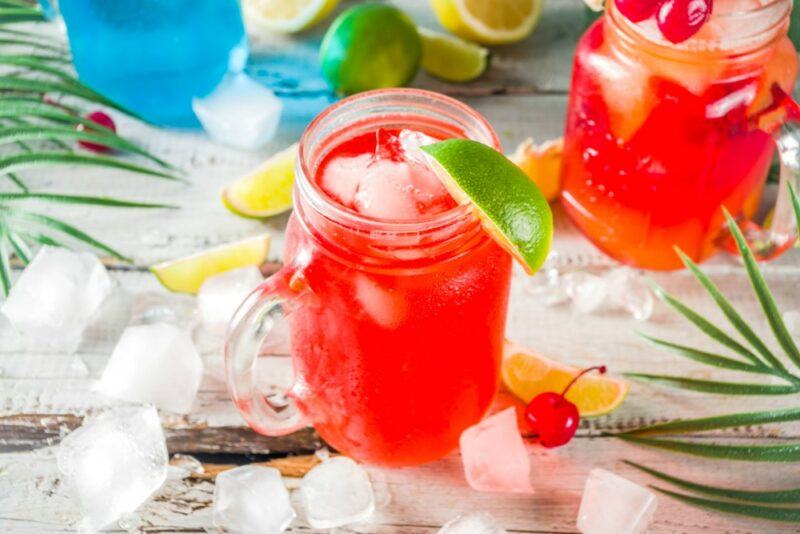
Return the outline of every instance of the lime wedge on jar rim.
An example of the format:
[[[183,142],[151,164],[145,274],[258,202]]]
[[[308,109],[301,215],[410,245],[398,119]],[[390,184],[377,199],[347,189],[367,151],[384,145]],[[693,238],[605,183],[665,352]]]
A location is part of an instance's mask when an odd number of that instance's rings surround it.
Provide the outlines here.
[[[432,167],[450,193],[458,202],[471,204],[489,235],[518,260],[529,274],[536,272],[546,259],[551,243],[553,231],[552,214],[548,203],[534,182],[516,165],[499,152],[488,146],[475,141],[463,139],[452,139],[420,147],[427,154]]]

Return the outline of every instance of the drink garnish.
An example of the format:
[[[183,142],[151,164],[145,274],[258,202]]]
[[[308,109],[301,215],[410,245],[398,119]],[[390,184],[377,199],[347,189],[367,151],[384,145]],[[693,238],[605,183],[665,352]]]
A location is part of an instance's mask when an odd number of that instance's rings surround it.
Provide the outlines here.
[[[520,168],[502,154],[490,147],[476,141],[464,139],[451,139],[420,147],[428,155],[432,167],[452,196],[461,203],[470,203],[489,235],[522,264],[526,271],[532,275],[543,263],[549,250],[553,231],[552,213],[546,200],[537,186]]]
[[[710,17],[714,0],[615,0],[615,6],[620,13],[634,23],[640,22],[655,16],[657,25],[663,37],[673,43],[678,44],[687,40],[697,33]]]

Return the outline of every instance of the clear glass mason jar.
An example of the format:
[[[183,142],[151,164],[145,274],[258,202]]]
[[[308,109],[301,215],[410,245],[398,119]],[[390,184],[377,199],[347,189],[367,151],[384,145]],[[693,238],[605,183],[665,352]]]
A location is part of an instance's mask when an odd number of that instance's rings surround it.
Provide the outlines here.
[[[760,259],[771,259],[790,247],[796,235],[787,184],[798,184],[797,137],[793,126],[798,110],[789,97],[797,76],[797,52],[787,36],[792,0],[777,0],[767,3],[715,2],[712,17],[697,35],[676,46],[662,38],[653,19],[633,24],[610,1],[605,15],[585,32],[576,49],[565,136],[562,201],[573,222],[602,250],[622,262],[647,269],[674,269],[683,266],[673,247],[677,247],[696,261],[704,260],[720,248],[730,248],[722,207],[734,214]],[[783,174],[771,227],[765,229],[753,222],[777,140]]]
[[[287,227],[284,268],[251,294],[234,319],[225,351],[228,385],[237,406],[253,429],[267,435],[286,434],[310,423],[335,449],[365,462],[387,465],[411,465],[437,459],[456,447],[461,431],[480,420],[491,405],[498,388],[511,270],[511,257],[486,235],[469,207],[461,205],[443,213],[412,221],[373,220],[341,206],[326,196],[313,179],[320,163],[331,149],[347,139],[377,128],[409,128],[441,137],[468,137],[500,149],[498,139],[486,120],[467,106],[437,93],[407,89],[391,89],[359,94],[331,107],[310,124],[302,138],[296,167],[295,208]],[[259,378],[258,367],[274,346],[273,325],[287,317],[295,380],[283,404],[272,402]]]

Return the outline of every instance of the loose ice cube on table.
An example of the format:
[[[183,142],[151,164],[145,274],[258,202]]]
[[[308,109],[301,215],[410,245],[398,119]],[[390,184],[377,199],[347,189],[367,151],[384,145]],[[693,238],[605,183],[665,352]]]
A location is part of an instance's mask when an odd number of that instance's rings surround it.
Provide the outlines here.
[[[510,407],[465,430],[460,437],[461,456],[466,478],[471,487],[480,491],[528,493],[533,492],[530,482],[530,460],[518,428],[516,412],[514,407]]]
[[[205,97],[193,99],[192,108],[204,129],[215,141],[237,148],[252,150],[263,146],[275,136],[280,120],[283,105],[273,92],[243,73],[235,73],[227,76],[211,94]]]
[[[96,387],[97,391],[108,396],[133,402],[149,402],[162,409],[178,413],[189,413],[202,379],[203,363],[193,344],[189,332],[163,322],[154,324],[128,327],[122,334]]]
[[[624,478],[603,469],[593,469],[586,482],[577,521],[577,529],[584,534],[644,534],[652,521],[657,507],[657,500],[653,492]]]
[[[352,459],[340,456],[329,459],[316,466],[305,475],[300,486],[300,495],[305,508],[307,520],[313,528],[328,529],[359,522],[368,518],[374,512],[375,504],[374,492],[367,472]]]
[[[89,421],[63,439],[58,449],[57,462],[63,482],[83,517],[78,529],[85,532],[95,532],[135,510],[162,485],[166,478],[168,457],[164,436],[156,410],[152,407],[117,408]]]
[[[606,281],[601,277],[593,274],[582,272],[572,272],[567,274],[563,278],[563,282],[566,293],[569,297],[575,309],[582,313],[591,313],[600,309],[605,302],[607,295]]]
[[[289,494],[282,481],[280,471],[274,468],[255,466],[242,466],[220,473],[216,479],[214,498],[213,517],[214,526],[229,532],[240,534],[256,534],[281,532],[286,529],[295,517],[295,512],[291,504]]]
[[[459,516],[448,522],[438,531],[438,534],[506,534],[506,530],[496,521],[492,515],[486,512],[475,512],[465,515]]]
[[[194,327],[196,320],[196,308],[195,299],[188,295],[175,294],[163,292],[148,292],[135,295],[133,299],[129,324],[133,326],[153,324],[161,322],[171,324],[180,328],[190,330]]]
[[[0,310],[30,346],[47,350],[74,352],[79,346],[84,331],[90,323],[93,316],[112,290],[112,282],[105,268],[95,255],[87,253],[73,252],[63,248],[43,246],[13,286],[7,299]]]
[[[646,321],[652,314],[654,306],[654,297],[650,288],[641,274],[628,267],[620,267],[608,271],[605,276],[607,294],[611,304],[630,313],[637,321]]]
[[[209,278],[202,284],[197,297],[197,304],[203,328],[213,334],[220,335],[225,335],[229,323],[238,307],[251,292],[263,281],[263,277],[257,266],[249,266],[242,268],[227,271]]]

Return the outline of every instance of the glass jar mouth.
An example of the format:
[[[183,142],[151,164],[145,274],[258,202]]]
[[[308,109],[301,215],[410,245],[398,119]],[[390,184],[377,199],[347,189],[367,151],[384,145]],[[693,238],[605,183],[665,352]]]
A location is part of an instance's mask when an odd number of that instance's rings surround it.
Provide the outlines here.
[[[378,219],[365,216],[341,205],[328,197],[315,181],[316,165],[333,146],[332,140],[344,127],[354,131],[362,123],[366,127],[382,120],[389,121],[404,117],[441,123],[442,128],[462,131],[465,137],[482,142],[501,151],[500,141],[489,123],[481,114],[459,101],[436,92],[418,89],[390,88],[364,92],[344,99],[329,107],[317,116],[307,127],[300,139],[295,180],[296,193],[315,210],[330,220],[349,228],[357,228],[362,231],[374,231],[386,235],[394,234],[407,235],[439,230],[447,226],[464,224],[475,218],[472,208],[468,205],[461,204],[441,213],[413,220]]]
[[[688,54],[702,54],[710,56],[737,56],[751,53],[769,45],[784,35],[788,29],[792,0],[770,0],[754,8],[743,10],[724,2],[715,2],[711,19],[706,24],[710,29],[705,35],[702,29],[698,35],[678,44],[666,40],[657,29],[654,17],[634,24],[619,12],[613,0],[608,0],[607,5],[607,18],[613,22],[629,40],[643,42],[654,50],[657,55],[677,57]]]

